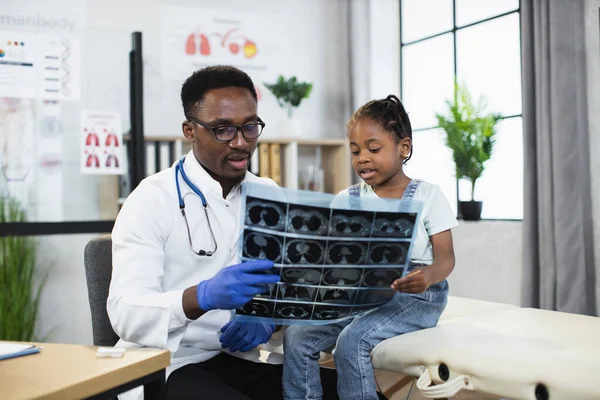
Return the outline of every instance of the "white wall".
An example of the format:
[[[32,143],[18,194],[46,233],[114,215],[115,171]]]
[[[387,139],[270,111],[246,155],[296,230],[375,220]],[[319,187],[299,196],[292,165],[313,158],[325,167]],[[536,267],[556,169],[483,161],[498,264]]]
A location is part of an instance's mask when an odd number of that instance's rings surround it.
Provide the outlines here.
[[[250,2],[242,0],[89,0],[9,0],[0,11],[1,15],[16,13],[24,16],[41,14],[59,18],[66,16],[78,26],[68,33],[82,37],[83,48],[84,87],[87,94],[81,103],[64,105],[64,114],[69,116],[63,135],[63,185],[53,190],[63,192],[64,215],[56,218],[70,220],[113,219],[117,210],[116,204],[103,205],[107,182],[104,178],[92,179],[79,174],[79,156],[78,117],[80,109],[89,108],[116,109],[122,113],[124,131],[129,129],[128,53],[131,47],[131,31],[143,31],[145,71],[145,135],[179,135],[182,116],[178,98],[173,99],[177,112],[166,114],[160,101],[166,91],[161,63],[161,15],[163,7],[178,6],[190,7],[199,14],[221,10],[265,13],[283,19],[286,29],[270,33],[286,40],[296,55],[273,61],[284,75],[296,74],[299,79],[313,82],[313,91],[309,99],[304,101],[296,115],[303,125],[302,137],[343,137],[345,123],[351,113],[349,74],[347,4],[345,0],[254,0]],[[42,297],[38,330],[39,336],[53,342],[92,343],[91,326],[83,262],[83,250],[87,241],[96,235],[66,235],[39,238],[40,275],[50,272]],[[264,133],[265,137],[274,136],[278,120],[285,115],[268,92],[258,108],[269,128]],[[182,76],[172,92],[177,92],[186,76]],[[256,20],[257,26],[268,26],[268,21]],[[111,63],[110,73],[105,65]]]
[[[588,97],[590,157],[592,200],[595,251],[597,307],[597,313],[600,314],[600,193],[600,176],[597,172],[600,171],[600,158],[597,156],[600,152],[600,121],[598,118],[598,110],[600,110],[600,33],[599,18],[600,0],[586,0],[585,17]]]
[[[399,96],[400,90],[400,16],[399,1],[395,0],[370,0],[370,22],[371,28],[369,36],[370,42],[370,59],[371,81],[370,95],[374,98],[384,98],[391,93]]]
[[[303,137],[341,137],[344,133],[342,124],[350,112],[348,71],[346,7],[346,0],[288,0],[284,1],[264,0],[205,0],[201,1],[183,0],[162,1],[158,0],[88,0],[88,26],[104,29],[108,28],[124,31],[140,30],[143,34],[147,87],[145,121],[145,135],[150,136],[179,136],[182,117],[179,95],[180,86],[188,75],[182,76],[177,84],[166,81],[167,77],[161,66],[165,64],[161,58],[161,22],[161,11],[166,7],[185,7],[201,15],[211,12],[218,16],[218,11],[265,14],[265,20],[257,19],[256,24],[268,31],[274,24],[273,19],[279,19],[284,29],[267,33],[277,37],[278,43],[284,42],[292,52],[283,53],[283,59],[276,59],[269,62],[281,68],[281,73],[287,76],[294,74],[301,80],[308,80],[314,84],[310,98],[301,104],[295,115],[301,122]],[[277,122],[286,115],[267,91],[264,99],[259,106],[259,113],[268,126],[262,135],[269,137],[277,136]]]
[[[517,221],[486,221],[470,222],[460,221],[459,226],[453,230],[453,234],[456,259],[456,266],[449,278],[450,295],[517,305],[520,305],[522,262],[522,223]]]
[[[375,98],[384,98],[390,94],[400,95],[400,40],[399,29],[400,23],[399,4],[398,0],[349,0],[351,25],[350,29],[351,45],[349,49],[351,56],[351,72],[353,103],[352,105],[354,109]]]

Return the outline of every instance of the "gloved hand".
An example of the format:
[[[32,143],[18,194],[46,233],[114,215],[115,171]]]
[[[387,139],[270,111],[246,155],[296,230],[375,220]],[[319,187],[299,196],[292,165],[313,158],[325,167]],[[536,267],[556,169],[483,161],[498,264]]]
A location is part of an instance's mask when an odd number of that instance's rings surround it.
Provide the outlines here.
[[[269,341],[276,327],[274,324],[264,324],[259,322],[255,323],[245,322],[233,320],[229,322],[220,329],[222,333],[219,339],[222,345],[222,348],[229,348],[230,352],[240,351],[245,352],[249,351],[261,344]]]
[[[196,294],[199,306],[202,310],[207,311],[215,309],[221,309],[228,310],[238,308],[251,300],[254,296],[267,290],[266,284],[273,284],[279,281],[279,275],[263,272],[273,267],[273,262],[266,260],[260,260],[256,261],[250,261],[230,266],[219,271],[213,278],[200,282],[197,286]]]

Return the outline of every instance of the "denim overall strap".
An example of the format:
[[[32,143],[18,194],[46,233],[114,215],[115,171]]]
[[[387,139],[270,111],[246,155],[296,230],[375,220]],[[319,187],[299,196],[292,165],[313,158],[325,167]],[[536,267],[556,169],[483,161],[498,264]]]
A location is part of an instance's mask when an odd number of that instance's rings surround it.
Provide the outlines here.
[[[422,181],[421,180],[413,179],[407,186],[405,190],[401,199],[402,200],[401,211],[408,211],[410,204],[413,199],[417,189]],[[416,264],[409,260],[407,267],[407,272],[410,272],[413,268],[417,267],[424,266],[424,264]]]
[[[402,200],[407,200],[409,201],[413,199],[417,189],[421,182],[421,180],[415,179],[413,179],[407,186],[405,190],[401,199]]]
[[[357,184],[353,185],[348,188],[349,194],[350,196],[355,197],[360,197],[360,184]]]
[[[413,199],[417,189],[421,182],[421,180],[414,179],[408,184],[401,198],[400,212],[408,212],[410,209],[410,204]]]
[[[408,184],[405,190],[401,199],[404,200],[412,200],[415,194],[417,189],[421,182],[421,180],[414,179]],[[360,184],[356,184],[348,187],[349,195],[355,197],[360,197]]]
[[[360,199],[361,193],[361,186],[360,184],[356,184],[349,187],[348,190],[350,198],[350,207],[353,209],[361,209]]]

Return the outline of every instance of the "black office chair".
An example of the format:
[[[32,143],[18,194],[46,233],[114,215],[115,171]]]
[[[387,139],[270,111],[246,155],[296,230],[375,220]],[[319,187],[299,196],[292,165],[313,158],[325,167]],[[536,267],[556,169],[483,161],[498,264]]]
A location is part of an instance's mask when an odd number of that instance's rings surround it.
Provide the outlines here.
[[[106,305],[112,273],[112,243],[110,235],[103,235],[89,241],[84,250],[84,260],[89,302],[92,320],[93,342],[95,346],[113,346],[118,342],[119,338],[113,329],[107,314]]]

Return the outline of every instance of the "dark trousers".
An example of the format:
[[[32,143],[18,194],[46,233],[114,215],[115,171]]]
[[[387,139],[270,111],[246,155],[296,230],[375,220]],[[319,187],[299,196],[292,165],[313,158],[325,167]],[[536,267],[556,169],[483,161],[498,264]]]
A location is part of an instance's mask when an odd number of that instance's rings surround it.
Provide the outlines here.
[[[282,400],[282,365],[274,365],[243,360],[225,353],[222,353],[202,363],[187,365],[176,370],[169,377],[166,384],[167,400],[224,400]],[[337,380],[336,370],[321,368],[321,378],[324,400],[338,400],[336,388]]]

